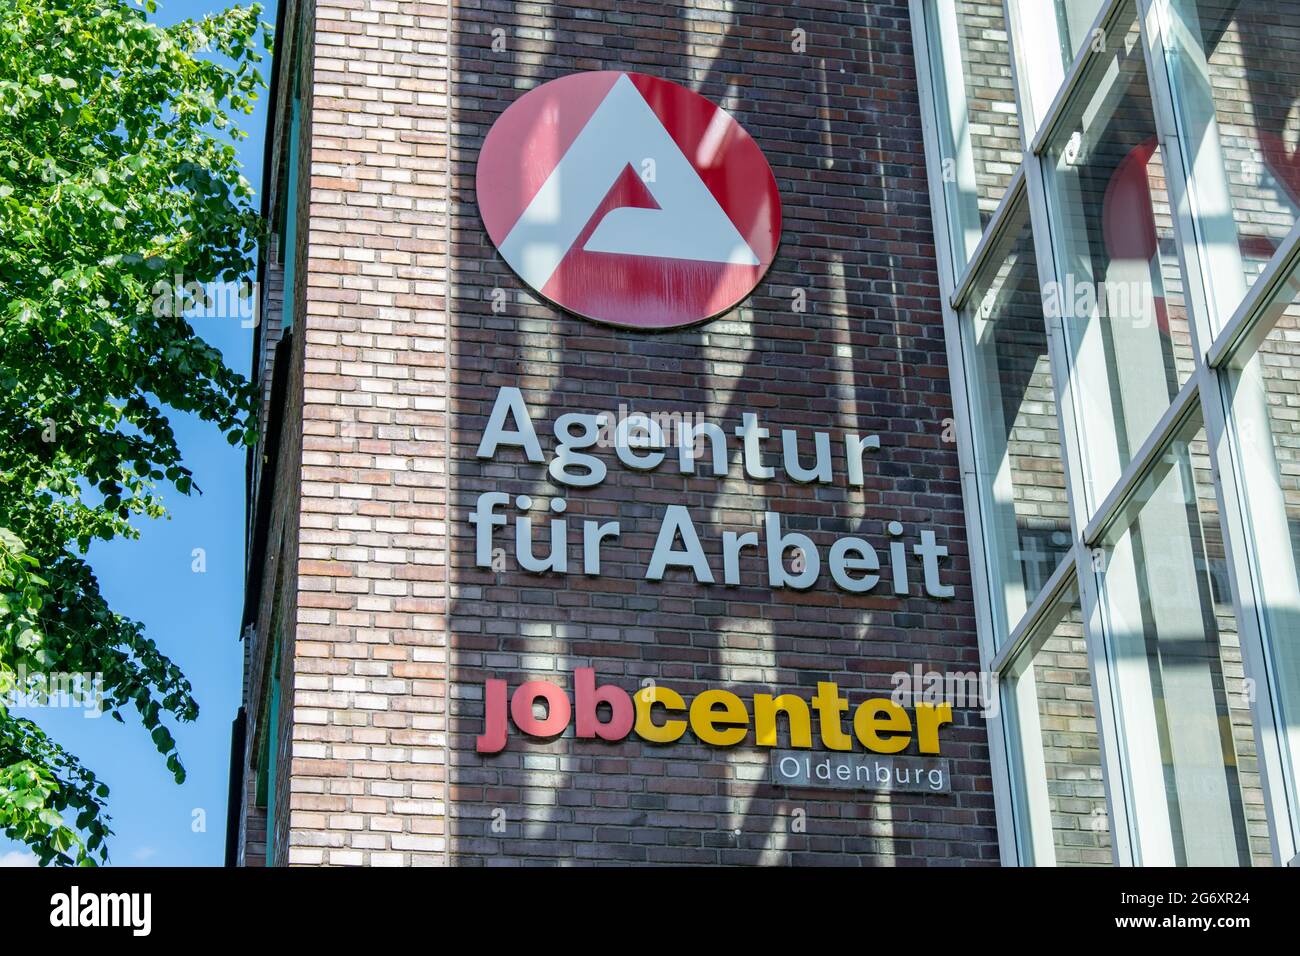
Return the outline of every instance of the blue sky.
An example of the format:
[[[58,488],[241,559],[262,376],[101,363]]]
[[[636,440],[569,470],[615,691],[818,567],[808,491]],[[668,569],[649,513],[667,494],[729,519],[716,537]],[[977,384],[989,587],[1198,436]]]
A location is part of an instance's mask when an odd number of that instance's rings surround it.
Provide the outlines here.
[[[149,636],[186,672],[201,710],[196,723],[171,725],[189,778],[177,787],[143,727],[126,711],[124,725],[107,716],[91,720],[75,709],[25,710],[110,786],[109,810],[116,835],[110,844],[110,865],[221,865],[223,861],[231,722],[241,701],[242,646],[238,639],[243,595],[244,529],[244,451],[232,448],[214,428],[191,415],[171,413],[180,448],[203,494],[185,498],[172,490],[167,496],[171,519],[140,522],[141,539],[94,544],[89,558],[111,607],[143,623]],[[238,317],[193,319],[196,332],[223,352],[230,367],[248,375],[253,331],[241,327]],[[267,105],[265,90],[256,113],[239,121],[250,136],[239,145],[245,175],[259,192]],[[212,0],[160,0],[156,21],[167,23],[202,15],[225,6]],[[0,838],[0,865],[24,865],[35,861],[24,848]],[[192,571],[195,548],[205,549],[206,573]],[[259,65],[269,83],[270,57]],[[269,22],[275,13],[272,1],[262,15]]]

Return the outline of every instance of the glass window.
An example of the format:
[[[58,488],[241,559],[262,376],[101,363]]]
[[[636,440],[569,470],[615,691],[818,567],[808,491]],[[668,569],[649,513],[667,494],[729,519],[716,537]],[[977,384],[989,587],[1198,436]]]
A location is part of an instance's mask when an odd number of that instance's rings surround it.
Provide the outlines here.
[[[299,177],[301,122],[301,104],[296,77],[294,92],[292,97],[286,149],[287,153],[284,179],[282,184],[283,210],[282,229],[279,253],[279,261],[283,268],[283,303],[281,315],[282,328],[286,330],[292,327],[295,307],[294,297],[296,280]]]
[[[1025,202],[1011,212],[1002,240],[991,252],[988,266],[973,286],[961,319],[975,444],[976,471],[997,642],[1005,640],[1044,585],[1070,545],[1070,519],[1060,447],[1055,398],[1034,250]]]
[[[1168,5],[1169,34],[1166,54],[1204,271],[1212,309],[1221,324],[1232,315],[1250,284],[1294,225],[1300,198],[1300,52],[1300,0],[1172,0]]]
[[[1111,834],[1103,779],[1093,691],[1077,593],[1073,588],[1057,602],[1035,637],[1008,670],[1005,699],[1011,716],[1006,725],[1013,730],[1012,752],[1017,827],[1022,864],[1070,866],[1107,866],[1112,864]]]
[[[280,664],[280,641],[277,633],[272,652],[269,677],[270,685],[265,704],[267,712],[258,762],[254,804],[266,810],[265,866],[274,866],[276,814],[277,765],[279,758],[279,721],[281,697],[279,676]]]
[[[266,866],[274,865],[276,826],[277,780],[277,765],[279,758],[278,738],[279,734],[280,684],[278,677],[279,659],[279,649],[277,644],[274,666],[277,672],[272,674],[272,687],[269,707],[267,761],[266,840]]]
[[[1104,37],[1092,34],[1093,25],[1105,0],[1010,0],[1017,33],[1017,58],[1019,66],[1022,97],[1032,109],[1033,116],[1040,120],[1044,117],[1079,52],[1091,41],[1098,49],[1104,44]]]
[[[1050,6],[1056,22],[1059,41],[1059,51],[1064,69],[1068,69],[1088,41],[1095,39],[1099,45],[1104,41],[1104,36],[1095,36],[1092,32],[1094,23],[1106,0],[1051,0],[1046,6]]]
[[[1248,532],[1259,589],[1272,700],[1284,740],[1283,755],[1291,793],[1295,793],[1297,775],[1295,763],[1300,754],[1300,576],[1300,422],[1300,272],[1286,279],[1261,319],[1270,331],[1257,351],[1234,359],[1231,377],[1235,446],[1239,458],[1248,518]]]
[[[1044,166],[1057,279],[1044,290],[1044,310],[1063,325],[1071,367],[1089,515],[1110,489],[1194,369],[1163,166],[1134,9],[1130,2],[1117,18],[1104,53],[1096,59],[1046,145]]]
[[[962,272],[1015,172],[1022,156],[1012,79],[1008,38],[1001,0],[929,0],[926,11],[932,80],[938,115],[937,125],[955,271]]]
[[[1142,865],[1267,865],[1271,857],[1250,709],[1249,688],[1245,681],[1204,434],[1197,417],[1157,459],[1093,558],[1100,586],[1107,657],[1112,681],[1118,742],[1124,770],[1124,790],[1135,839],[1135,859]]]

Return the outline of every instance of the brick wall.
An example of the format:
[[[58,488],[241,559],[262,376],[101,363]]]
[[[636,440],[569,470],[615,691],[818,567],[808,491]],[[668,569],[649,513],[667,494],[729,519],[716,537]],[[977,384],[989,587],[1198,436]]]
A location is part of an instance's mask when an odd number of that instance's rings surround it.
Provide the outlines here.
[[[298,311],[282,442],[255,633],[246,648],[249,777],[241,847],[250,866],[264,858],[265,814],[252,800],[259,749],[268,732],[281,738],[276,863],[467,864],[529,861],[953,862],[995,859],[982,725],[961,711],[946,751],[961,756],[954,796],[876,799],[765,786],[766,754],[754,750],[520,741],[495,758],[474,755],[485,677],[546,678],[569,688],[574,666],[631,689],[655,679],[686,692],[723,685],[745,696],[836,678],[854,701],[889,690],[888,674],[913,662],[964,671],[977,668],[953,448],[940,440],[948,405],[906,5],[428,3],[336,0],[305,9],[303,166]],[[586,69],[637,69],[683,83],[726,107],[756,139],[774,168],[784,203],[785,227],[778,261],[750,301],[698,329],[652,336],[611,331],[563,315],[524,289],[487,242],[475,207],[472,173],[489,125],[520,94],[551,78]],[[548,425],[565,410],[683,412],[733,427],[742,410],[758,411],[770,426],[880,432],[883,446],[864,491],[727,480],[718,482],[620,469],[596,491],[566,494],[570,519],[622,517],[625,535],[599,579],[529,576],[508,561],[498,574],[475,569],[466,510],[485,489],[550,497],[541,467],[507,456],[486,467],[472,456],[492,397],[503,383],[524,388],[549,454]],[[679,573],[658,584],[641,577],[658,514],[667,502],[689,504],[715,565],[717,532],[748,529],[767,507],[822,544],[850,530],[875,539],[889,518],[934,528],[953,550],[957,600],[848,598],[824,580],[810,595],[698,586]],[[1243,268],[1253,276],[1295,219],[1285,174],[1263,162],[1261,131],[1295,140],[1290,87],[1274,82],[1297,43],[1298,3],[1199,0]],[[1011,274],[999,277],[996,403],[1008,429],[1016,544],[1052,547],[1065,519],[1045,351],[1032,308],[1032,256],[1024,243]],[[1077,629],[1067,618],[1034,660],[1058,862],[1107,862],[1088,674]],[[1019,156],[1002,4],[957,0],[956,11],[981,220],[995,209]],[[1252,857],[1268,856],[1254,748],[1205,457],[1194,444],[1199,524],[1193,528],[1209,623],[1216,624],[1216,683]],[[1117,163],[1155,130],[1136,45],[1131,54],[1137,77],[1087,156],[1082,195],[1095,212]],[[1160,150],[1148,165],[1169,323],[1164,372],[1172,391],[1191,372],[1190,344]],[[1264,348],[1274,432],[1289,507],[1295,501],[1293,319]],[[280,267],[268,265],[259,368],[267,388],[279,335]],[[265,724],[268,666],[279,629],[284,696],[279,727]],[[1074,237],[1093,246],[1097,278],[1108,270],[1099,233]],[[276,109],[283,122],[289,85],[282,76]],[[795,809],[807,813],[807,833],[791,831]],[[790,310],[794,291],[807,294],[808,312]],[[287,2],[281,28],[299,15]]]
[[[303,365],[291,373],[286,424],[301,434],[299,483],[291,466],[277,476],[297,514],[283,516],[290,585],[274,599],[286,608],[283,727],[289,736],[275,861],[297,864],[510,864],[523,862],[988,863],[997,858],[984,725],[964,709],[941,735],[954,772],[952,795],[887,795],[769,786],[766,754],[751,743],[723,751],[687,738],[674,746],[514,738],[501,755],[476,755],[485,678],[545,678],[570,688],[572,668],[593,665],[599,678],[633,690],[649,678],[690,695],[706,687],[809,694],[818,680],[836,679],[852,703],[891,691],[890,674],[912,667],[978,670],[955,446],[942,440],[950,412],[907,5],[718,3],[461,4],[335,0],[314,6],[309,201],[295,338]],[[524,289],[488,242],[474,205],[473,178],[480,143],[494,119],[523,92],[556,76],[587,69],[643,70],[689,86],[728,109],[765,150],[781,191],[785,224],[778,259],[751,299],[729,314],[697,328],[653,336],[611,330],[564,315]],[[508,560],[499,572],[476,569],[466,510],[483,490],[551,496],[543,468],[507,454],[487,465],[473,457],[493,396],[502,384],[523,388],[549,454],[549,423],[564,410],[682,412],[734,428],[743,411],[758,411],[769,427],[880,434],[863,489],[744,480],[735,461],[727,479],[688,479],[673,471],[631,472],[614,464],[601,487],[567,495],[570,517],[620,515],[624,533],[599,578],[530,575]],[[912,594],[849,596],[823,578],[811,593],[699,585],[677,570],[658,583],[643,578],[659,515],[669,502],[689,505],[716,567],[721,530],[749,531],[769,508],[822,547],[847,532],[882,542],[887,521],[903,521],[910,542],[927,526],[952,550],[943,575],[958,591],[949,602],[923,596],[914,568]],[[265,608],[255,640],[265,647],[275,609]],[[807,311],[792,310],[794,290],[805,291]],[[758,561],[745,558],[741,573],[762,576]]]
[[[725,752],[686,740],[667,748],[561,739],[545,744],[515,738],[502,755],[477,756],[472,738],[482,727],[482,681],[549,679],[568,687],[573,667],[592,666],[600,677],[630,689],[654,679],[687,695],[718,685],[746,696],[835,678],[853,702],[890,691],[889,675],[916,662],[935,668],[977,669],[954,447],[940,439],[950,412],[906,5],[822,4],[796,11],[779,5],[590,4],[586,6],[468,5],[455,8],[452,61],[451,440],[450,859],[458,865],[532,860],[723,863],[954,863],[996,859],[983,726],[965,711],[945,741],[956,770],[952,796],[871,796],[766,785],[768,755],[748,745]],[[683,83],[728,109],[765,150],[782,194],[785,225],[778,259],[752,299],[727,316],[691,330],[652,336],[610,330],[562,315],[523,288],[488,244],[474,204],[473,177],[479,146],[494,118],[524,90],[576,69],[632,68]],[[744,481],[735,466],[725,481],[687,479],[666,469],[643,475],[616,466],[599,489],[567,496],[570,517],[621,514],[625,532],[601,579],[534,577],[508,562],[500,574],[475,569],[467,510],[483,490],[549,496],[543,468],[509,456],[487,466],[473,456],[496,388],[521,386],[540,425],[567,411],[679,411],[732,427],[746,410],[758,411],[770,427],[880,432],[883,450],[861,491]],[[822,547],[850,530],[879,538],[888,520],[933,527],[954,550],[959,599],[848,597],[825,581],[811,594],[699,586],[682,571],[655,583],[642,579],[660,513],[668,503],[685,503],[705,525],[705,549],[716,567],[718,532],[755,528],[759,512],[775,509]],[[806,290],[808,312],[790,309],[795,289]],[[792,51],[794,29],[806,31],[806,52]],[[506,291],[506,312],[492,311],[494,289]],[[505,51],[492,51],[493,29],[503,31]]]
[[[446,8],[442,4],[342,2],[316,5],[310,123],[310,219],[306,226],[305,285],[299,333],[303,341],[301,526],[295,643],[292,660],[292,779],[282,862],[306,864],[377,864],[438,859],[445,850],[444,769],[447,556],[445,514],[446,348]]]
[[[282,249],[285,223],[281,205],[295,202],[299,223],[307,216],[309,195],[305,190],[296,197],[282,197],[284,167],[288,163],[286,125],[291,114],[292,77],[309,82],[313,63],[312,47],[308,44],[300,57],[281,56],[273,111],[281,125],[267,134],[275,137],[274,165],[266,171],[267,206],[271,216],[273,233],[262,278],[257,346],[254,362],[262,392],[258,423],[263,442],[253,453],[249,501],[258,502],[264,484],[270,483],[265,550],[250,558],[259,563],[251,569],[249,583],[259,582],[254,626],[244,634],[244,697],[247,725],[241,831],[237,844],[239,865],[259,867],[267,863],[268,802],[273,799],[279,810],[275,819],[275,864],[287,863],[294,753],[294,644],[297,620],[312,606],[312,595],[301,595],[298,568],[304,452],[303,389],[304,350],[301,336],[285,342],[287,327],[284,314],[285,258],[305,253],[306,235],[299,229],[296,250]],[[310,37],[312,10],[291,1],[283,6],[281,25],[288,37],[301,17],[301,30]],[[270,775],[263,759],[270,736],[276,739],[275,793],[259,793],[258,775]],[[278,723],[270,720],[271,682],[277,636],[281,642],[277,673],[283,690]],[[284,406],[273,407],[273,382],[276,361],[287,363]],[[281,418],[279,447],[272,452],[266,440],[273,427],[272,416]],[[299,168],[307,169],[311,143],[305,139],[299,144]],[[307,282],[300,268],[296,275],[294,297],[301,302]],[[310,101],[303,109],[304,123],[310,116]],[[297,682],[310,687],[310,677]]]

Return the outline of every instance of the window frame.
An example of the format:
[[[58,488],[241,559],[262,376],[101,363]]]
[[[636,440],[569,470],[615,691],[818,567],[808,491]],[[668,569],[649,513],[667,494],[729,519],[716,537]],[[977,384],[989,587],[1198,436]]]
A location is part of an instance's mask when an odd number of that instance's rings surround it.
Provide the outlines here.
[[[1229,388],[1233,362],[1258,349],[1272,328],[1264,316],[1270,294],[1300,266],[1300,223],[1290,232],[1230,318],[1217,324],[1203,278],[1206,259],[1189,193],[1166,57],[1168,0],[1104,0],[1091,31],[1109,32],[1128,4],[1134,3],[1168,188],[1179,270],[1196,367],[1111,488],[1101,490],[1095,510],[1085,508],[1076,382],[1070,373],[1063,324],[1045,318],[1071,518],[1071,550],[1000,648],[996,644],[991,609],[992,571],[984,554],[984,523],[975,475],[975,442],[961,313],[979,274],[991,266],[1014,203],[1028,202],[1042,289],[1057,279],[1043,163],[1053,132],[1076,98],[1087,94],[1088,71],[1102,53],[1086,41],[1057,81],[1043,74],[1046,57],[1030,58],[1033,20],[1020,0],[1003,0],[1023,153],[1020,166],[967,263],[954,260],[937,125],[943,120],[934,95],[928,9],[954,0],[909,0],[944,324],[952,386],[955,431],[970,549],[981,665],[999,678],[1040,638],[1036,629],[1071,585],[1078,588],[1093,686],[1115,864],[1163,863],[1142,850],[1147,841],[1128,811],[1110,671],[1107,665],[1103,605],[1092,563],[1105,534],[1124,512],[1142,482],[1191,416],[1199,414],[1211,452],[1212,476],[1245,672],[1258,689],[1251,708],[1274,865],[1295,859],[1300,841],[1295,781],[1287,773],[1267,664],[1263,597],[1255,564],[1268,556],[1253,553],[1241,460],[1237,450]],[[1025,863],[1033,858],[1019,827],[1011,778],[1014,725],[997,714],[987,719],[1002,863]],[[1038,117],[1028,97],[1034,88],[1057,90]]]

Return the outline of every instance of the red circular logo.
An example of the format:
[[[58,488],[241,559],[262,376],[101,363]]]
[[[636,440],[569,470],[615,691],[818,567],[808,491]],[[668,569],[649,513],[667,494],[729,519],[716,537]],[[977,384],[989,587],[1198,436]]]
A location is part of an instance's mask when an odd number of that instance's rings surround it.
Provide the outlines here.
[[[507,263],[527,285],[563,309],[598,322],[634,329],[660,330],[686,326],[728,311],[750,294],[774,259],[781,226],[780,200],[772,170],[755,142],[727,112],[683,86],[642,74],[606,71],[570,75],[547,83],[523,95],[498,118],[485,139],[477,167],[476,195],[487,233]]]

